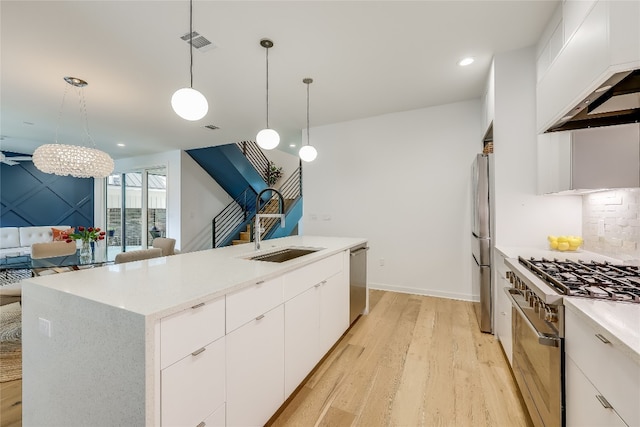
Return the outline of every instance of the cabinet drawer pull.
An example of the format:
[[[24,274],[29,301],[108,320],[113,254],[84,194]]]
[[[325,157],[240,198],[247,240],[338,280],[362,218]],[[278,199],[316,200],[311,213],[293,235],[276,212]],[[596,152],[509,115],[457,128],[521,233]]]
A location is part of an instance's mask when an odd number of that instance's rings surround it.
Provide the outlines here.
[[[262,280],[257,282],[256,281],[256,285],[260,285],[264,283],[266,281]]]
[[[320,283],[323,285],[324,285],[328,282],[325,280]]]
[[[314,284],[314,288],[319,288],[322,284],[323,283],[319,283],[315,285]]]
[[[196,309],[204,306],[206,304],[203,302],[201,303],[200,303],[191,307],[192,309]]]
[[[204,346],[203,348],[199,348],[201,349],[194,351],[196,352],[190,353],[193,355],[191,356],[196,356],[200,354],[206,350],[206,349]]]
[[[610,344],[610,342],[607,338],[600,334],[595,334],[596,337],[601,341],[606,344]]]
[[[258,316],[258,318],[257,316],[255,320],[258,321],[264,318],[265,316],[266,315],[262,314]]]
[[[608,409],[612,409],[612,407],[611,405],[604,396],[600,395],[596,395],[596,399],[597,398],[604,408]]]
[[[205,427],[206,425],[207,424],[203,421],[204,422],[200,422],[196,427]]]

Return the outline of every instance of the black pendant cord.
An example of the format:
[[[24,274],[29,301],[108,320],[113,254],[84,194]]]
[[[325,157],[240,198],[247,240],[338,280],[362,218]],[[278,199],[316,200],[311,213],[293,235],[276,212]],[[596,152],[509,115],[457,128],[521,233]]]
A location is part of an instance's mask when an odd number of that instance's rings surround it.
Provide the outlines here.
[[[266,102],[266,128],[269,129],[269,63],[268,56],[269,48],[266,48]]]
[[[192,41],[193,37],[193,31],[192,27],[193,27],[192,23],[193,19],[193,0],[190,0],[190,28],[189,26],[190,32],[189,36],[190,52],[190,86],[193,90],[193,45]]]

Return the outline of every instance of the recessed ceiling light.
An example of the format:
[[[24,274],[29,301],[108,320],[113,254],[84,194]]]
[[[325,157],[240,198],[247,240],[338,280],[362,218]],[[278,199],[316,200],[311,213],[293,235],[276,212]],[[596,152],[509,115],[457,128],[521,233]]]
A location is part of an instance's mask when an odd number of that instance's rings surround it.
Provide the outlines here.
[[[117,146],[120,147],[125,147],[125,144],[123,143],[117,143]]]
[[[474,62],[474,58],[470,57],[466,57],[458,62],[458,65],[461,66],[467,66],[473,63]]]

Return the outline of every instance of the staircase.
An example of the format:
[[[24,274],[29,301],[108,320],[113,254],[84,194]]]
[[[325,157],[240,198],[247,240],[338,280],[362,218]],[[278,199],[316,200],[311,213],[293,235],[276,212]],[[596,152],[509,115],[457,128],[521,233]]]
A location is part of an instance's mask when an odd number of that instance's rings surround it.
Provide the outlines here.
[[[186,151],[196,162],[216,180],[220,186],[235,199],[221,211],[212,221],[212,248],[250,242],[253,234],[253,222],[256,212],[256,197],[259,192],[268,187],[266,183],[268,176],[269,162],[255,142],[245,141],[239,143]],[[295,230],[302,215],[302,194],[301,171],[299,167],[278,189],[284,196],[285,221],[286,227],[282,228],[277,218],[262,219],[263,239],[289,236]],[[277,213],[278,207],[277,195],[273,193],[265,193],[265,197],[261,202],[261,213]]]
[[[240,231],[239,235],[239,239],[232,240],[232,245],[236,245],[240,244],[249,243],[252,241],[251,232],[251,225],[247,223],[245,231]]]

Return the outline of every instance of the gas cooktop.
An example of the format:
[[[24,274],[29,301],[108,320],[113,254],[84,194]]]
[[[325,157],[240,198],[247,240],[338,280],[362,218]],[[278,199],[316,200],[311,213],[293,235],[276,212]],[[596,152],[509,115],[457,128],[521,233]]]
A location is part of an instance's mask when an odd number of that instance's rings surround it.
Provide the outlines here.
[[[560,260],[537,259],[533,258],[527,259],[519,257],[519,262],[563,295],[640,303],[640,270],[637,266],[615,265],[605,262]]]

